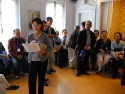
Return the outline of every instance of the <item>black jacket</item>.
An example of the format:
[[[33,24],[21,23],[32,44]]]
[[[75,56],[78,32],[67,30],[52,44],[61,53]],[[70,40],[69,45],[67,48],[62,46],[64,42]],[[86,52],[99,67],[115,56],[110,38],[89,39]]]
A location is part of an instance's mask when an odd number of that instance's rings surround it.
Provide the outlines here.
[[[54,28],[50,27],[51,31],[51,35],[52,34],[56,35]],[[49,29],[48,27],[45,33],[48,34],[49,34],[48,29]],[[53,43],[53,48],[54,46],[54,41],[52,37]]]
[[[104,43],[102,38],[98,40],[96,46],[97,51],[99,52],[99,48],[100,49],[102,44]],[[108,37],[105,43],[107,45],[108,49],[106,50],[111,50],[111,41]]]
[[[70,47],[74,49],[75,49],[75,48],[77,44],[76,42],[78,35],[79,32],[75,30],[75,31],[71,33],[69,40],[68,47]]]
[[[79,50],[80,51],[86,46],[86,42],[87,38],[86,30],[82,30],[82,32],[81,30],[78,36],[77,41],[77,42]],[[91,30],[90,33],[91,33],[90,37],[91,35],[90,39],[91,37],[91,42],[90,47],[91,45],[91,49],[93,49],[96,41],[95,36],[95,35]]]
[[[1,41],[0,44],[0,52],[3,51],[5,51],[5,49]]]

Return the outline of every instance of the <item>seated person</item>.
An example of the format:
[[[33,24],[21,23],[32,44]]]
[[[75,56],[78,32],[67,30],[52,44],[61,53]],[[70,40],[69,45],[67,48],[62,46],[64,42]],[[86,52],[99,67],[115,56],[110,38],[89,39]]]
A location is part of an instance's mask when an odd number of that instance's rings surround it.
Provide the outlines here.
[[[67,63],[68,65],[68,48],[67,50],[68,46],[69,37],[67,35],[67,31],[65,28],[62,32],[63,37],[61,39],[61,44],[58,48],[59,52],[59,62],[58,66],[61,68],[65,67],[66,65]]]
[[[96,42],[94,46],[94,50],[93,48],[90,52],[91,53],[92,65],[92,70],[94,70],[95,69],[96,59],[97,50],[95,49],[97,42],[98,39],[99,41],[99,31],[98,30],[94,30],[95,38],[96,38]]]
[[[122,40],[122,34],[120,32],[116,32],[114,36],[114,41],[111,42],[111,56],[113,56],[112,60],[113,60],[112,66],[113,64],[113,70],[114,74],[112,76],[113,79],[116,78],[116,77],[118,73],[118,68],[121,66],[123,66],[123,60],[124,62],[123,58],[124,50],[125,46],[123,41]]]
[[[0,94],[6,94],[6,90],[16,90],[20,87],[19,86],[15,85],[10,85],[7,81],[3,74],[0,74]]]
[[[101,38],[97,41],[96,48],[98,52],[97,55],[97,59],[98,71],[96,71],[96,73],[100,73],[102,70],[103,66],[109,62],[110,58],[110,52],[111,46],[111,42],[109,38],[107,38],[108,34],[106,30],[103,30],[101,33]]]
[[[7,52],[6,52],[4,47],[2,43],[0,41],[0,74],[2,74],[6,77],[7,76],[9,76],[11,70],[12,64],[10,60],[10,58],[8,54],[7,56]]]
[[[24,38],[20,37],[20,30],[18,29],[14,29],[13,34],[15,35],[10,39],[8,41],[8,51],[11,57],[13,65],[14,73],[16,79],[20,78],[19,77],[19,74],[18,69],[19,61],[22,60],[21,64],[22,70],[21,70],[23,74],[27,76],[29,72],[28,59],[27,54],[24,50],[24,46],[23,48],[22,43],[26,43],[25,42]]]
[[[61,43],[61,39],[59,37],[59,31],[56,31],[56,38],[54,38],[55,48],[54,46],[55,50],[54,48],[55,52],[54,51],[55,56],[55,62],[57,66],[57,57],[59,49],[57,48],[59,47]]]

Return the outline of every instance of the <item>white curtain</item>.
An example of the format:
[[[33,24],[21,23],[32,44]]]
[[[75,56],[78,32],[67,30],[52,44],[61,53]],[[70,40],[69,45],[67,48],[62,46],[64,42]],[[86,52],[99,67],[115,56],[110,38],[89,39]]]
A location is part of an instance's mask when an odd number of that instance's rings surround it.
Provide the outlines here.
[[[101,26],[101,32],[103,30],[107,30],[108,33],[110,30],[111,23],[112,19],[112,14],[113,6],[113,2],[105,2],[103,3],[102,4],[102,13],[101,11],[102,15]]]

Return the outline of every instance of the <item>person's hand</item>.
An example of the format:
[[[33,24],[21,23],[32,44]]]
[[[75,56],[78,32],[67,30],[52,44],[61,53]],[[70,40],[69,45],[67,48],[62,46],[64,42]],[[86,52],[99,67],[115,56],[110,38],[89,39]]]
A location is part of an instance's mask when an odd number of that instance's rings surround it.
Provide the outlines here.
[[[61,48],[61,46],[58,46],[58,48]]]
[[[47,53],[47,56],[50,57],[50,53]]]
[[[17,59],[21,60],[22,59],[22,55],[18,55],[17,58]]]
[[[20,55],[19,54],[20,58],[24,58],[22,57],[24,56]]]
[[[120,52],[116,52],[116,60],[119,60],[119,57],[121,53]]]
[[[60,49],[64,49],[64,47],[62,46],[60,46]]]
[[[85,46],[84,48],[85,50],[89,50],[91,49],[87,46]]]
[[[58,51],[62,48],[59,46],[54,49],[57,51]]]
[[[81,56],[82,56],[82,54],[78,55]]]
[[[51,38],[51,34],[48,34],[48,37]]]
[[[10,60],[10,59],[9,55],[6,55],[6,59],[9,60]]]
[[[41,50],[37,52],[39,55],[45,54],[46,52],[46,50]]]
[[[100,52],[103,53],[104,53],[104,50],[103,49],[99,49]]]

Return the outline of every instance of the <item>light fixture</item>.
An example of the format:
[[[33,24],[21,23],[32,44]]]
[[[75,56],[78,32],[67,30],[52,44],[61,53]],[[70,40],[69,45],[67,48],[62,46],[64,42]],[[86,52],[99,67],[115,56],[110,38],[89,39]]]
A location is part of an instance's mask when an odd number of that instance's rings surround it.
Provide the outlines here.
[[[70,0],[73,1],[75,4],[77,0]]]
[[[93,0],[95,2],[98,0]]]
[[[74,2],[74,7],[76,5],[76,1],[78,0],[70,0]]]
[[[73,1],[75,4],[77,0],[70,0]]]

